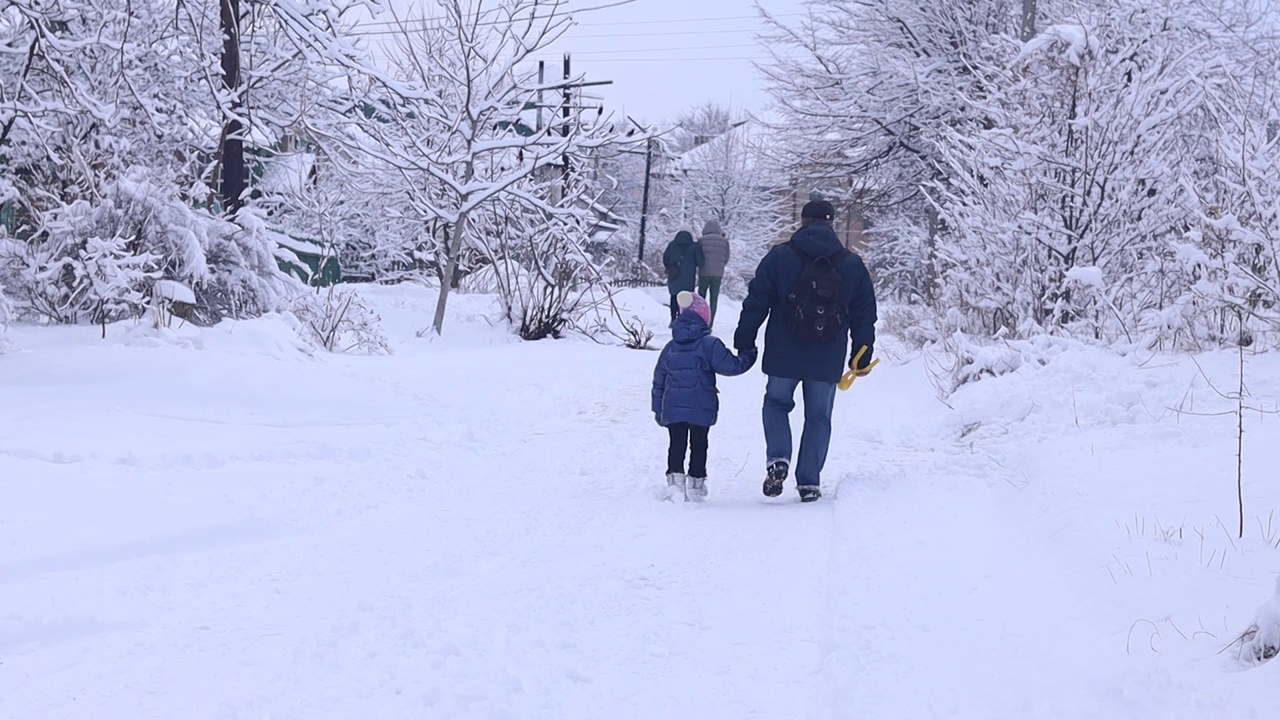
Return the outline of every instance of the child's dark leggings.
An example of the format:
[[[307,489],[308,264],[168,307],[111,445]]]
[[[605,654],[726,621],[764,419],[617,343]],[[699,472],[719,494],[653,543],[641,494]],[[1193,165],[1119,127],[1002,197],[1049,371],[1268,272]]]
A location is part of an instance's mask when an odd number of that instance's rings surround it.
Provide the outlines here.
[[[706,469],[709,427],[680,423],[667,426],[670,440],[668,452],[667,473],[685,473],[685,451],[687,446],[690,451],[688,476],[704,479],[707,475]]]

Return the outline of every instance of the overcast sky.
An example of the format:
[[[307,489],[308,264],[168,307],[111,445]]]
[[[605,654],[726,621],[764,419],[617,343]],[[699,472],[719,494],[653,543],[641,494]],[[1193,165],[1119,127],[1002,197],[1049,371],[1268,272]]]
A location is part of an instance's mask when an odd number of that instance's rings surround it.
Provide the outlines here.
[[[752,61],[764,56],[754,37],[762,26],[751,0],[636,0],[626,5],[581,13],[575,26],[545,54],[550,77],[561,69],[563,52],[571,53],[573,75],[585,75],[587,81],[611,80],[614,85],[590,88],[587,92],[603,100],[607,110],[617,116],[629,115],[644,123],[670,121],[692,106],[710,101],[735,108],[758,111],[767,103]],[[801,0],[764,0],[764,7],[791,20],[801,11]],[[570,9],[605,5],[617,0],[571,0]],[[400,7],[412,12],[430,3],[399,0]]]

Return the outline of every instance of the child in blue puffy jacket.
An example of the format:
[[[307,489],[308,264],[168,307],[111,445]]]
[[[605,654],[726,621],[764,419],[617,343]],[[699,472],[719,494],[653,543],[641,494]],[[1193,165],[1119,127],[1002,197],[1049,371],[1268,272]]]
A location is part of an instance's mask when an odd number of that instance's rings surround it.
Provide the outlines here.
[[[735,376],[749,371],[756,359],[755,352],[744,352],[736,356],[717,338],[710,334],[710,308],[706,301],[696,293],[681,291],[676,298],[680,312],[672,326],[673,338],[662,350],[655,369],[652,393],[652,409],[658,424],[667,428],[669,435],[666,497],[671,500],[678,492],[683,493],[686,500],[700,502],[706,498],[706,467],[709,428],[717,421],[719,403],[715,375]],[[688,473],[685,468],[686,445],[689,451]]]

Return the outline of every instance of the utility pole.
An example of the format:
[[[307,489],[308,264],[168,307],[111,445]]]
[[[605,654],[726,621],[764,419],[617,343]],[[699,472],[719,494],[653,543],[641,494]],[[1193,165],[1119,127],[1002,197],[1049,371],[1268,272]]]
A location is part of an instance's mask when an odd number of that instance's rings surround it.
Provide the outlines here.
[[[645,171],[642,200],[642,211],[639,230],[639,239],[638,264],[643,264],[646,239],[647,224],[650,196],[652,162],[654,140],[651,138],[646,141],[645,166]]]
[[[563,95],[561,137],[568,138],[569,130],[571,107],[571,88],[569,82],[571,78],[571,59],[569,54],[565,53],[563,57],[563,78],[564,82]],[[567,148],[563,155],[563,171],[566,183],[571,170],[569,156]]]
[[[542,87],[545,83],[545,60],[539,60],[538,65],[538,80],[539,88],[537,96],[537,125],[536,129],[539,134],[543,131],[543,92]]]
[[[221,62],[224,88],[232,99],[224,124],[221,153],[221,167],[220,190],[225,212],[231,215],[236,214],[242,206],[246,180],[242,133],[244,128],[239,119],[242,103],[240,95],[240,0],[220,0],[221,10],[221,27],[224,42]]]
[[[1024,42],[1030,41],[1036,35],[1036,22],[1037,0],[1022,0],[1022,10],[1020,39]]]
[[[639,246],[637,260],[638,266],[643,266],[645,248],[647,233],[647,221],[649,209],[651,182],[651,175],[655,140],[651,137],[646,140],[644,181],[642,199],[642,206],[639,230]],[[644,127],[628,115],[627,119],[642,133],[647,132]]]

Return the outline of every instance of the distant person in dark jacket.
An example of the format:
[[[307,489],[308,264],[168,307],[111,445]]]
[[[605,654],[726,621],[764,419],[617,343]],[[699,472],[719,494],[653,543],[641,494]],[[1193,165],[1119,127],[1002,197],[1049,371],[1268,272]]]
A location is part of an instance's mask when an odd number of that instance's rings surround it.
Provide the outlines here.
[[[693,292],[696,288],[698,270],[704,263],[702,249],[694,240],[692,232],[681,229],[668,245],[663,256],[663,263],[667,278],[667,285],[670,297],[670,312],[673,323],[679,313],[676,296],[681,291]]]
[[[698,293],[709,301],[711,314],[711,324],[714,325],[723,275],[730,256],[730,247],[729,242],[719,222],[712,220],[705,224],[702,235],[697,242],[704,256],[704,263],[700,269],[698,287]]]
[[[772,249],[761,261],[750,284],[733,342],[740,352],[754,351],[759,328],[767,318],[762,369],[768,377],[762,413],[768,466],[762,492],[769,497],[780,495],[790,467],[792,444],[789,414],[795,407],[794,394],[797,387],[803,385],[804,423],[795,476],[800,499],[807,502],[820,498],[820,475],[826,460],[831,434],[831,420],[837,384],[847,365],[861,376],[869,371],[875,343],[876,301],[871,279],[861,258],[843,247],[832,226],[834,207],[827,201],[811,201],[802,209],[802,226],[787,242]],[[864,345],[866,349],[853,368],[853,359]]]
[[[673,337],[660,354],[654,373],[652,392],[652,409],[657,423],[667,428],[669,435],[667,470],[667,500],[682,492],[686,500],[700,502],[707,496],[706,467],[709,429],[717,420],[719,406],[715,375],[738,376],[751,368],[756,358],[755,352],[740,353],[737,357],[718,339],[710,335],[710,310],[706,301],[697,294],[681,290],[676,301],[682,310],[673,326]],[[685,464],[686,445],[690,452],[687,474]]]

